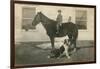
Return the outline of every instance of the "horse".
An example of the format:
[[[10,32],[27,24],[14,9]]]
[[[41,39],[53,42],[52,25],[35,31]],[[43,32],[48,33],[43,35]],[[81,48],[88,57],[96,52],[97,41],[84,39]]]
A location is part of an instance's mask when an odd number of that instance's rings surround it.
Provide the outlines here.
[[[67,22],[63,23],[62,24],[60,27],[58,35],[56,32],[57,32],[57,21],[54,20],[49,18],[46,16],[41,12],[37,12],[37,13],[34,18],[32,22],[33,27],[36,28],[36,25],[40,23],[42,23],[43,27],[45,28],[46,32],[49,37],[51,42],[52,50],[56,49],[55,48],[54,44],[55,42],[55,38],[58,37],[63,37],[67,35],[69,39],[70,43],[71,46],[73,43],[74,49],[75,51],[76,49],[76,43],[78,35],[78,29],[77,25],[71,22]]]

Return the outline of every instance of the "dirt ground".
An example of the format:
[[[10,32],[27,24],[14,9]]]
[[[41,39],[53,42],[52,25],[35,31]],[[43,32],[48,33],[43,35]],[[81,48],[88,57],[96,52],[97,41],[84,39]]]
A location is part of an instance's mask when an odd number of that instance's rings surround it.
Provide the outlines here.
[[[34,65],[45,64],[51,64],[62,63],[66,63],[81,62],[88,62],[95,61],[95,55],[94,57],[95,53],[94,48],[94,43],[90,41],[78,41],[77,45],[78,49],[76,52],[71,55],[70,54],[71,58],[69,59],[65,57],[59,58],[61,59],[52,58],[48,58],[48,55],[50,55],[50,52],[51,50],[47,48],[45,49],[44,49],[41,47],[36,46],[40,44],[51,43],[49,42],[21,42],[17,44],[16,43],[15,50],[15,64],[18,65],[25,65],[30,64]]]

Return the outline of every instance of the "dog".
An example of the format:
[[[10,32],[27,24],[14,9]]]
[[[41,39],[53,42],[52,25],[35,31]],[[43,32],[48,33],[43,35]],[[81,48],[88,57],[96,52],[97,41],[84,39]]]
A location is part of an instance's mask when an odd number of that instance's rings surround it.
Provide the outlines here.
[[[47,58],[59,58],[63,55],[66,55],[67,58],[70,59],[69,52],[68,54],[69,45],[70,45],[68,40],[66,38],[63,43],[59,49],[55,49],[51,51],[51,53],[52,55]]]

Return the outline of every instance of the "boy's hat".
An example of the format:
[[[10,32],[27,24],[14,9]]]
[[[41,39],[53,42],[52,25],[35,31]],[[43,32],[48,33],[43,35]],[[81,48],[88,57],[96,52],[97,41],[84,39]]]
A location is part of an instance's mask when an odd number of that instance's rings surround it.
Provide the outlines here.
[[[58,10],[58,12],[61,12],[61,10]]]

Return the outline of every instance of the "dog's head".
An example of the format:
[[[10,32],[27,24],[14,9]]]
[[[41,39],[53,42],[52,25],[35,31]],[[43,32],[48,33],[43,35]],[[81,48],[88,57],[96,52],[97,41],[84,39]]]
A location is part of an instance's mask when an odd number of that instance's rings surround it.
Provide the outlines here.
[[[68,47],[70,44],[70,43],[66,38],[64,41],[64,45],[65,43]]]

